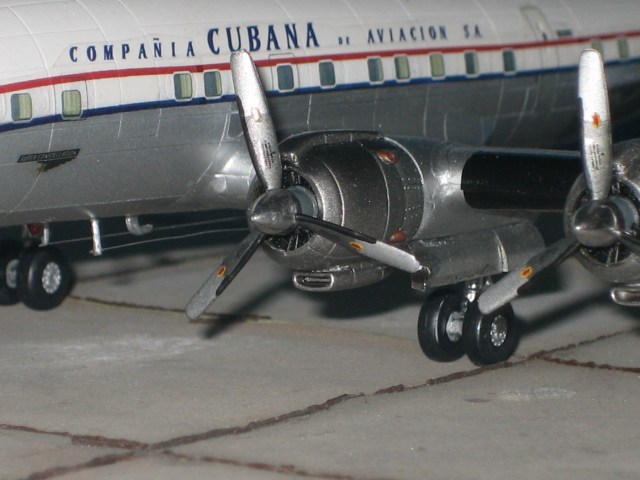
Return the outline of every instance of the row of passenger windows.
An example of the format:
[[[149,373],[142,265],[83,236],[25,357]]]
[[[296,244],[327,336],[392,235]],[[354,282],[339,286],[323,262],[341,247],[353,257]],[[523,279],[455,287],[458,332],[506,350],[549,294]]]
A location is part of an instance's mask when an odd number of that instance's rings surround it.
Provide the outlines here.
[[[192,75],[189,73],[178,73],[174,75],[174,86],[175,98],[178,100],[188,100],[194,98],[194,92]],[[219,71],[207,71],[203,73],[205,97],[210,98],[220,97],[223,92],[223,88],[221,75]]]
[[[16,122],[22,122],[31,120],[33,116],[32,98],[30,94],[26,93],[20,93],[11,95],[11,112],[12,120]],[[76,90],[68,90],[61,93],[62,117],[66,119],[70,119],[79,118],[82,113],[82,99],[80,91]]]
[[[11,115],[14,122],[27,122],[33,117],[32,96],[26,92],[11,95]],[[67,119],[79,118],[82,114],[82,99],[81,92],[77,90],[69,90],[61,92],[62,118]],[[192,100],[195,94],[192,73],[174,73],[173,81],[175,98],[180,101]],[[220,71],[215,70],[203,72],[205,98],[217,98],[223,95],[223,84]],[[277,87],[281,91],[290,91],[296,89],[294,66],[286,64],[276,66]],[[317,64],[320,84],[324,88],[336,87],[336,74],[334,61],[322,61]],[[383,62],[380,57],[367,58],[368,76],[370,83],[380,83],[385,80]],[[428,61],[432,78],[439,79],[447,76],[444,54],[435,53],[429,55]],[[402,55],[394,57],[395,79],[401,81],[408,81],[411,77],[410,58]],[[464,52],[465,72],[467,76],[476,76],[480,74],[480,68],[477,51]],[[517,62],[514,50],[502,50],[502,64],[504,73],[511,74],[517,72]],[[627,38],[620,38],[617,42],[618,52],[620,59],[627,59],[631,56]],[[602,41],[596,40],[592,42],[592,48],[604,53]]]

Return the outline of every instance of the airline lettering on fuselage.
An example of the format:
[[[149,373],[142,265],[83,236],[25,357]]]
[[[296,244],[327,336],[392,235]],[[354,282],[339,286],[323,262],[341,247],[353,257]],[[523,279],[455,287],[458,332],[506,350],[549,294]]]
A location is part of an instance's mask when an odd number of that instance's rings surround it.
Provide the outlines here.
[[[120,60],[137,59],[141,60],[145,59],[170,57],[175,58],[179,56],[192,57],[196,56],[195,48],[193,41],[184,41],[180,43],[173,41],[166,43],[161,42],[159,38],[154,38],[152,44],[148,44],[144,42],[125,42],[120,44],[90,45],[85,47],[73,46],[69,49],[69,57],[72,62],[76,63],[81,60],[88,60],[89,62],[104,61],[114,61],[116,58]]]
[[[207,39],[210,51],[215,54],[235,52],[244,49],[251,52],[264,51],[295,50],[302,48],[308,48],[319,47],[319,42],[312,23],[310,22],[300,29],[296,23],[289,24],[260,26],[256,25],[228,27],[223,29],[213,28],[208,31]]]
[[[372,28],[368,30],[368,35],[367,40],[368,44],[402,43],[411,42],[424,42],[430,40],[448,40],[447,27],[443,25],[436,26],[432,25],[428,26],[420,25],[421,26],[403,27],[392,27]]]
[[[320,44],[312,22],[308,22],[304,25],[299,25],[295,23],[222,27],[213,27],[207,32],[206,42],[211,53],[218,55],[224,55],[244,49],[253,52],[264,51],[297,50],[303,48],[318,48]],[[72,63],[105,61],[159,58],[194,57],[201,52],[196,51],[196,43],[192,40],[170,41],[164,41],[155,36],[152,41],[131,41],[119,43],[110,43],[99,45],[71,46],[68,51],[68,56]]]

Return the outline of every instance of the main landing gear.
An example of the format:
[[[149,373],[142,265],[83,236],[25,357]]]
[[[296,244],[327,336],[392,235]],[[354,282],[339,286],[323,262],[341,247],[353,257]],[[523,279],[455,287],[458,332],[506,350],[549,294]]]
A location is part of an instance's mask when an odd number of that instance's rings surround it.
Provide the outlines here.
[[[517,347],[520,336],[518,325],[512,307],[507,305],[489,315],[480,314],[476,300],[479,294],[478,284],[471,284],[462,289],[448,289],[435,291],[426,300],[420,312],[418,322],[418,337],[421,348],[427,357],[435,361],[446,362],[454,361],[466,354],[472,362],[478,365],[486,365],[498,363],[509,359]]]
[[[67,296],[71,290],[73,275],[69,262],[59,250],[52,246],[38,247],[22,247],[17,243],[10,242],[3,245],[0,254],[0,305],[12,305],[22,301],[26,306],[35,310],[49,310],[58,306]]]

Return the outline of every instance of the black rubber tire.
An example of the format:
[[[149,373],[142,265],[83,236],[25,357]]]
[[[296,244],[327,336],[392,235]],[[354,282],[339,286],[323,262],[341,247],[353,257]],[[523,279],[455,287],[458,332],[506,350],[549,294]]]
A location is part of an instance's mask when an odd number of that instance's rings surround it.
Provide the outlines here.
[[[36,248],[24,252],[19,261],[17,279],[17,289],[21,300],[28,307],[35,310],[50,310],[60,305],[71,291],[73,276],[71,267],[62,253],[54,247],[44,247]],[[46,276],[56,281],[46,283]]]
[[[16,286],[17,268],[20,255],[20,245],[12,243],[4,243],[0,248],[0,305],[4,306],[13,305],[20,302],[20,296]]]
[[[520,328],[510,303],[489,315],[483,315],[479,310],[477,302],[473,302],[469,306],[465,317],[463,331],[463,343],[468,357],[473,363],[480,366],[494,364],[506,361],[513,355],[519,343],[520,337]],[[496,338],[491,334],[494,326],[504,331],[504,338]]]
[[[434,293],[427,298],[420,312],[418,320],[418,339],[423,352],[429,359],[440,362],[450,362],[460,359],[465,352],[462,340],[452,341],[446,331],[447,323],[452,313],[460,311],[463,300],[461,293],[450,290],[443,290]]]

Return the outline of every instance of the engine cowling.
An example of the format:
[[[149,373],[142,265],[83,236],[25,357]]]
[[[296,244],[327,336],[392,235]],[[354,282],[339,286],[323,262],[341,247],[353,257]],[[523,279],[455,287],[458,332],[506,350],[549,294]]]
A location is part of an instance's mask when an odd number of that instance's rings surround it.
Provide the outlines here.
[[[337,132],[300,135],[284,141],[280,147],[284,154],[284,184],[288,187],[297,185],[311,191],[317,203],[318,212],[323,220],[349,227],[390,243],[400,243],[413,236],[418,230],[423,214],[423,196],[421,188],[404,188],[413,183],[420,184],[420,174],[411,158],[399,145],[372,133],[358,132]],[[367,262],[331,241],[299,228],[293,235],[274,237],[266,243],[267,253],[278,262],[296,271],[318,271],[348,265],[360,265],[364,268],[370,267]]]
[[[303,134],[286,140],[279,145],[283,153],[284,185],[288,188],[297,186],[311,193],[315,200],[318,218],[358,231],[390,244],[405,244],[416,239],[449,237],[511,224],[530,217],[529,213],[481,211],[469,205],[462,187],[464,168],[470,158],[477,154],[476,148],[444,142],[429,141],[421,138],[389,139],[374,133],[341,131]],[[265,244],[268,255],[281,264],[294,271],[293,280],[295,286],[304,290],[321,291],[340,290],[367,285],[381,280],[390,272],[389,268],[372,261],[363,261],[362,257],[321,236],[299,228],[292,234],[272,237]],[[492,244],[477,246],[480,252],[484,248],[496,248]]]

